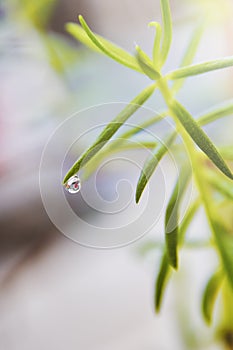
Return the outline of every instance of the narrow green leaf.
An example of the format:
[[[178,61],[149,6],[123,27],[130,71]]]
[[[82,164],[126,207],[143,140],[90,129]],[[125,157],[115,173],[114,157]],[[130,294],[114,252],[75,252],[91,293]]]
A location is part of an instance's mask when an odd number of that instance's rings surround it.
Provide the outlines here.
[[[184,67],[189,65],[192,64],[193,60],[195,56],[205,27],[205,24],[202,22],[200,22],[197,27],[193,34],[193,35],[188,45],[180,66],[180,67]],[[172,87],[172,89],[173,93],[177,93],[181,88],[183,86],[184,80],[185,79],[180,79],[175,81]]]
[[[197,119],[198,124],[201,126],[205,125],[219,119],[230,115],[233,114],[233,101],[227,101],[225,103],[215,107],[215,108],[207,112]]]
[[[233,201],[233,188],[232,183],[229,179],[229,182],[227,178],[223,179],[219,176],[216,174],[212,172],[208,172],[207,174],[206,172],[206,177],[209,183],[219,192],[224,196],[230,200]]]
[[[168,113],[169,112],[161,112],[150,119],[142,123],[137,126],[136,126],[122,134],[121,135],[120,137],[123,138],[127,139],[139,133],[140,132],[145,131],[145,127],[146,128],[157,123],[163,119]]]
[[[160,311],[161,306],[164,293],[166,286],[172,271],[170,266],[168,260],[166,253],[164,253],[162,257],[158,275],[156,280],[155,287],[155,311],[158,312]]]
[[[136,47],[137,53],[136,58],[138,62],[138,63],[142,70],[149,78],[153,80],[157,80],[160,76],[160,75],[155,69],[151,61],[148,56],[144,53],[138,45]]]
[[[166,78],[173,80],[197,75],[206,73],[215,70],[217,70],[233,66],[233,57],[231,56],[227,57],[210,61],[205,62],[188,66],[186,67],[180,68],[167,74]]]
[[[154,66],[156,69],[160,69],[159,64],[160,56],[159,58],[160,52],[160,48],[161,40],[162,30],[161,25],[157,22],[151,22],[150,21],[149,26],[153,27],[152,26],[156,28],[156,32],[154,41],[153,52],[153,60]]]
[[[156,312],[159,312],[161,305],[165,289],[172,271],[172,269],[169,263],[166,251],[165,249],[161,262],[158,275],[156,280],[155,287],[155,297],[154,295],[155,303],[155,308]],[[199,198],[193,202],[189,208],[180,226],[179,234],[178,239],[179,246],[182,246],[186,232],[200,204],[200,200]]]
[[[86,46],[93,50],[106,55],[113,59],[119,63],[141,73],[143,72],[137,62],[136,58],[129,53],[123,49],[91,31],[82,17],[80,16],[79,18],[83,28],[79,25],[74,23],[70,23],[66,24],[66,29],[69,33]]]
[[[169,263],[172,267],[176,269],[178,265],[177,252],[178,239],[179,221],[179,211],[182,198],[189,179],[191,174],[186,163],[185,166],[181,169],[180,174],[173,190],[166,209],[165,220],[165,237],[167,253]]]
[[[137,184],[136,195],[136,203],[138,203],[143,192],[149,180],[156,168],[159,162],[166,153],[167,152],[169,147],[175,139],[177,135],[175,131],[173,134],[168,136],[164,143],[159,143],[155,148],[153,152],[152,156],[149,156],[144,165],[142,170]]]
[[[196,213],[200,206],[201,202],[200,198],[197,198],[189,207],[185,216],[180,226],[179,233],[178,241],[180,246],[181,246],[184,244],[185,238],[186,233],[188,228]]]
[[[206,286],[203,294],[202,305],[202,310],[204,318],[207,323],[207,324],[211,324],[215,302],[219,291],[223,280],[223,275],[222,271],[216,271],[211,277],[208,282]]]
[[[216,247],[220,254],[224,268],[224,270],[231,286],[233,289],[233,239],[232,232],[228,232],[228,231],[224,224],[218,219],[216,214],[215,216],[211,218],[211,225],[214,235],[216,243]]]
[[[189,113],[179,102],[174,100],[171,105],[172,110],[179,120],[188,133],[194,141],[200,148],[225,175],[232,179],[233,179],[233,175],[225,162],[212,142],[209,138],[199,126],[198,124],[192,117]]]
[[[223,157],[224,158],[228,160],[233,161],[233,145],[228,145],[230,146],[224,146],[219,148],[219,150],[221,154]]]
[[[152,94],[156,88],[156,84],[153,84],[146,88],[135,98],[106,126],[92,146],[86,151],[72,167],[65,176],[63,183],[65,183],[69,178],[75,174],[99,152],[113,135],[114,135],[121,126],[123,124],[128,120],[130,116],[136,112],[146,101]]]
[[[108,143],[105,148],[101,149],[95,156],[93,162],[89,162],[85,167],[85,171],[83,175],[82,176],[83,180],[87,180],[91,175],[98,167],[104,159],[108,158],[115,153],[120,153],[118,152],[125,151],[135,149],[152,149],[156,146],[156,142],[130,142],[126,139],[121,139],[123,138],[119,137]]]
[[[86,168],[85,166],[85,171],[84,178],[87,179],[94,171],[105,157],[107,157],[111,154],[115,152],[117,152],[121,150],[127,149],[127,143],[129,139],[140,132],[144,131],[147,127],[160,121],[165,117],[167,113],[165,112],[161,112],[161,114],[159,114],[139,125],[134,127],[118,136],[115,140],[107,145],[95,156],[94,161],[95,162],[90,162]],[[142,143],[140,142],[141,147],[152,149],[156,146],[156,142],[146,142]],[[137,147],[137,143],[136,142],[135,147]],[[154,145],[153,147],[151,146]]]
[[[161,67],[165,62],[169,52],[172,40],[172,21],[170,7],[169,0],[161,0],[162,19],[163,21],[163,37],[161,51],[161,55],[160,57]]]

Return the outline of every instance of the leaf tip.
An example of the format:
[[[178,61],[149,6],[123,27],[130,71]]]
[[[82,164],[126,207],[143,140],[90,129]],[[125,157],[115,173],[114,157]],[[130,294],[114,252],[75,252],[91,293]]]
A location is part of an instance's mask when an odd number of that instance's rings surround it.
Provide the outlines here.
[[[138,205],[141,195],[141,193],[137,187],[135,198],[136,205],[137,203]]]

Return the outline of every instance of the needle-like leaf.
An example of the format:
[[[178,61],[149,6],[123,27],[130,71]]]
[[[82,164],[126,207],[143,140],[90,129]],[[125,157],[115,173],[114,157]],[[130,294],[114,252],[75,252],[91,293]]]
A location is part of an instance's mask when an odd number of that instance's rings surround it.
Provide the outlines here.
[[[165,62],[169,52],[172,40],[172,21],[170,7],[169,0],[161,0],[162,19],[163,21],[163,37],[161,50],[160,61],[160,65],[162,66]]]
[[[104,129],[92,146],[86,151],[72,167],[68,172],[64,178],[63,183],[64,183],[72,176],[78,172],[80,168],[81,168],[95,156],[104,146],[108,141],[117,131],[121,126],[123,124],[128,120],[130,116],[136,112],[146,101],[152,94],[156,88],[156,84],[153,84],[146,88],[123,109]]]
[[[169,263],[166,251],[166,249],[162,257],[158,275],[156,280],[155,287],[155,294],[154,298],[155,302],[155,308],[156,312],[159,312],[160,310],[163,297],[166,286],[172,271],[172,269]],[[184,241],[184,238],[188,228],[200,204],[200,199],[198,199],[192,203],[187,212],[180,226],[179,234],[178,239],[179,246],[183,246],[182,245]]]
[[[156,71],[151,61],[148,56],[144,53],[138,45],[136,47],[137,53],[136,58],[138,62],[138,63],[142,70],[149,78],[153,80],[157,80],[160,76],[159,72]]]
[[[225,103],[215,107],[215,108],[207,112],[197,119],[198,124],[201,126],[208,124],[214,121],[229,115],[233,114],[233,100],[225,102]]]
[[[185,166],[181,168],[180,174],[173,190],[166,209],[165,220],[165,237],[167,253],[169,263],[172,267],[176,269],[178,264],[177,253],[178,238],[179,222],[179,211],[182,198],[187,184],[191,174],[190,173],[189,168],[186,163]]]
[[[212,161],[223,173],[231,179],[233,179],[233,174],[212,142],[209,138],[199,126],[197,122],[193,119],[189,112],[177,101],[173,100],[172,105],[171,103],[171,108],[173,112],[179,120],[188,133],[194,141],[199,147]]]
[[[213,172],[206,172],[206,177],[209,183],[220,193],[231,201],[233,201],[233,187],[231,181],[226,178],[223,179],[217,174]]]
[[[224,277],[222,271],[219,270],[212,275],[208,282],[206,286],[203,294],[202,305],[202,310],[204,318],[208,325],[209,324],[210,324],[212,320],[213,312],[216,299],[222,283]]]
[[[158,312],[160,311],[162,300],[164,293],[166,285],[168,281],[172,271],[171,267],[169,264],[168,259],[166,253],[164,253],[161,260],[159,271],[156,281],[155,286],[155,293],[154,297],[155,305],[155,311]]]
[[[218,250],[220,254],[224,268],[224,272],[225,271],[229,281],[232,288],[233,290],[233,242],[232,235],[225,226],[221,221],[220,223],[220,219],[217,219],[217,215],[215,215],[215,216],[211,218],[211,225],[214,235],[216,243],[216,247]]]
[[[66,24],[66,29],[69,33],[86,46],[93,50],[106,55],[113,59],[119,63],[127,67],[142,73],[142,71],[135,57],[123,49],[102,37],[92,32],[82,17],[83,16],[79,16],[80,23],[83,25],[81,26],[75,23],[70,23]]]
[[[160,52],[160,48],[161,40],[162,30],[161,25],[157,22],[150,22],[149,25],[150,27],[154,27],[156,28],[156,32],[154,41],[153,52],[153,63],[155,68],[158,69],[160,68],[159,65],[160,56],[159,58]]]
[[[206,73],[212,71],[221,69],[233,66],[233,57],[232,56],[210,61],[205,62],[188,66],[186,67],[180,68],[171,72],[166,75],[166,78],[172,80],[193,76]]]
[[[184,67],[189,65],[192,64],[193,60],[195,56],[205,27],[205,23],[204,22],[200,22],[197,27],[193,34],[193,35],[189,43],[181,63],[179,67]],[[177,93],[181,88],[183,86],[184,80],[185,79],[179,79],[174,82],[172,89],[173,93]]]
[[[175,131],[173,134],[168,136],[166,140],[164,140],[164,143],[160,142],[155,148],[152,152],[152,156],[149,156],[144,165],[142,170],[137,184],[136,195],[136,203],[138,203],[143,192],[150,178],[154,172],[159,162],[166,153],[168,151],[169,147],[175,139],[177,135]]]

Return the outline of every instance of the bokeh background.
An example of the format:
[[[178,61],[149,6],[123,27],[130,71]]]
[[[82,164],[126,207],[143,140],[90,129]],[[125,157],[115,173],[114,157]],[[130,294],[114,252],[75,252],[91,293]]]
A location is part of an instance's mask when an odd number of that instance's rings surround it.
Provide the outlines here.
[[[180,273],[174,276],[166,294],[162,312],[156,316],[153,307],[154,282],[161,253],[160,249],[148,249],[148,241],[162,238],[162,220],[154,230],[140,240],[123,248],[111,250],[97,250],[83,247],[73,242],[60,233],[50,220],[42,204],[39,185],[39,169],[42,152],[48,138],[58,125],[72,114],[95,105],[116,102],[127,103],[148,83],[145,77],[120,66],[108,59],[86,50],[65,32],[64,26],[67,21],[76,21],[79,13],[83,14],[92,29],[132,52],[136,41],[149,54],[153,43],[153,31],[146,26],[151,20],[161,20],[159,0],[117,0],[7,0],[0,3],[0,193],[0,350],[57,349],[113,350],[192,349],[219,349],[222,345],[213,337],[213,331],[205,326],[200,314],[200,299],[206,277],[217,263],[216,255],[207,249],[185,250],[182,254],[182,264]],[[171,4],[174,22],[174,40],[166,69],[172,69],[178,65],[191,34],[199,19],[208,14],[212,14],[212,22],[203,36],[195,62],[233,54],[232,30],[233,9],[231,1],[209,1],[173,0]],[[229,69],[190,79],[178,96],[194,115],[232,97],[233,70]],[[226,118],[223,125],[217,122],[206,129],[216,143],[224,146],[232,137],[232,118]],[[208,228],[202,211],[191,228],[190,235],[208,235]],[[94,213],[78,198],[75,202],[86,221]],[[111,167],[98,185],[104,189],[112,187]],[[147,103],[152,110],[161,110],[163,103],[159,95]],[[48,169],[48,192],[54,174],[58,171],[51,163]],[[96,122],[102,123],[112,119],[107,116],[95,115]],[[75,153],[69,155],[67,167],[78,157]],[[83,149],[93,141],[92,134],[83,145]],[[124,167],[119,167],[119,172],[124,176]],[[69,132],[63,138],[69,141]],[[83,128],[86,121],[81,120]]]

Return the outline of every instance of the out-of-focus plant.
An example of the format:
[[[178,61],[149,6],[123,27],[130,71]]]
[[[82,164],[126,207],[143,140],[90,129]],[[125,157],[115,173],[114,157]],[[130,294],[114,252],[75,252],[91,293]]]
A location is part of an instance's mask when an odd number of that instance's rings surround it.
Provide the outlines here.
[[[149,24],[156,30],[152,59],[138,46],[136,46],[136,55],[134,56],[92,31],[83,18],[79,16],[80,24],[68,23],[66,27],[68,32],[74,37],[92,50],[106,55],[121,64],[146,76],[153,82],[141,92],[106,126],[94,143],[84,153],[65,175],[64,184],[83,167],[93,171],[102,159],[111,152],[127,148],[127,141],[141,130],[160,121],[167,116],[173,117],[176,127],[176,131],[166,136],[163,142],[148,146],[152,151],[153,155],[146,160],[140,175],[135,193],[135,199],[138,203],[149,180],[161,159],[166,155],[168,148],[177,147],[176,141],[178,133],[183,138],[183,145],[188,151],[192,166],[193,176],[199,195],[190,205],[183,220],[179,226],[180,209],[191,175],[185,164],[181,165],[180,173],[166,209],[164,228],[165,245],[163,251],[161,262],[155,285],[155,310],[159,311],[166,286],[174,270],[178,269],[178,257],[179,249],[184,245],[186,233],[199,208],[204,207],[209,226],[212,233],[212,237],[209,243],[216,251],[219,256],[219,267],[213,274],[208,281],[203,295],[202,308],[204,319],[210,325],[217,296],[221,290],[226,307],[224,312],[226,316],[228,302],[233,303],[233,253],[232,192],[232,183],[233,175],[230,167],[233,156],[232,145],[222,147],[218,149],[203,130],[203,126],[233,114],[233,100],[224,103],[203,114],[196,119],[190,113],[178,100],[176,96],[187,78],[227,67],[233,66],[233,56],[196,64],[192,64],[195,55],[205,27],[203,23],[198,25],[191,38],[179,68],[164,74],[162,70],[167,59],[172,41],[172,21],[169,0],[161,0],[162,25],[156,21]],[[148,120],[122,135],[109,145],[108,142],[125,122],[151,97],[157,89],[161,92],[167,107],[160,115]],[[225,316],[224,321],[225,336],[233,333],[233,325]],[[230,213],[227,217],[221,214],[223,208]],[[184,153],[184,148],[179,147],[180,154]]]
[[[43,0],[39,1],[35,0],[23,0],[19,2],[18,0],[10,0],[8,5],[10,16],[16,23],[20,23],[22,28],[26,28],[27,32],[29,27],[36,31],[46,53],[49,61],[54,70],[58,73],[63,74],[73,64],[77,63],[79,56],[81,56],[80,51],[78,51],[65,39],[63,35],[54,32],[49,29],[49,24],[58,2],[57,0]]]

